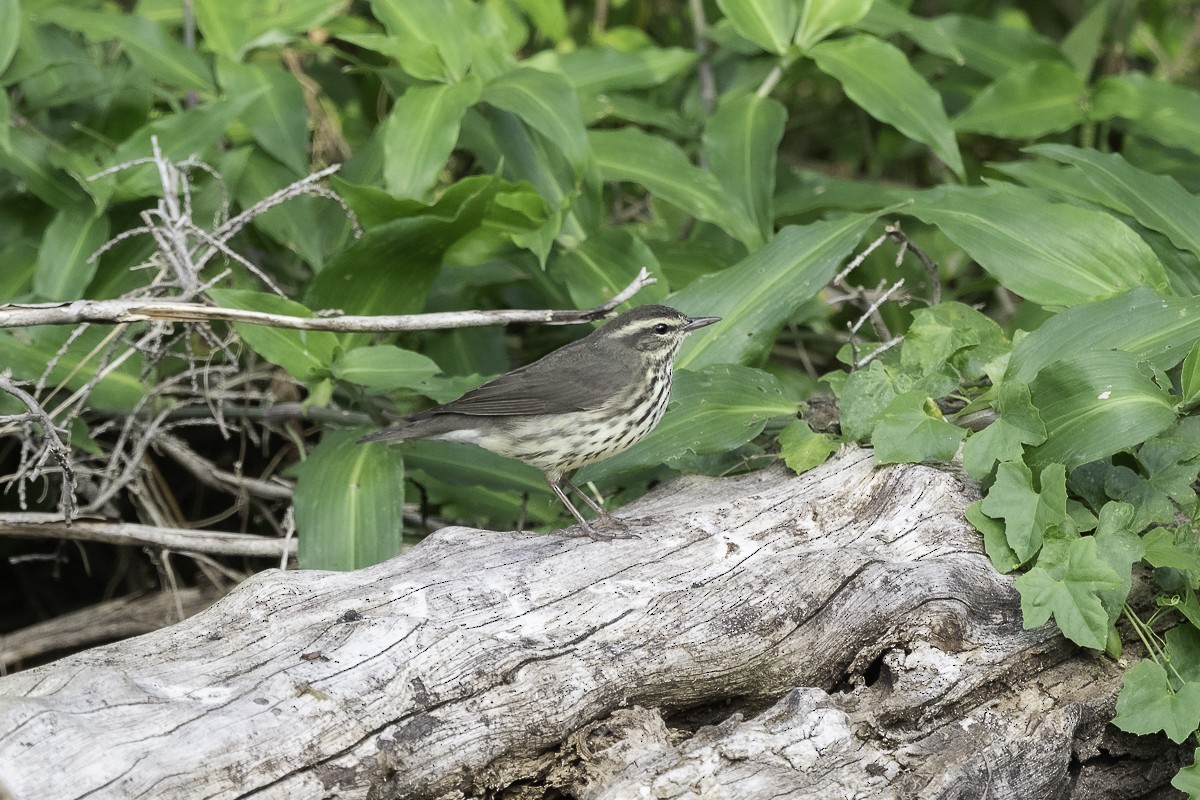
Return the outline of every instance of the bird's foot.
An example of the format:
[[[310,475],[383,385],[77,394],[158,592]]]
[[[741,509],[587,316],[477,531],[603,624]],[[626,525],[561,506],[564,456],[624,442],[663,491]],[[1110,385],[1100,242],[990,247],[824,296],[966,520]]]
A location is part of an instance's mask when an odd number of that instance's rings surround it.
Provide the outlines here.
[[[583,520],[581,526],[588,536],[595,541],[610,541],[614,539],[637,539],[642,537],[629,530],[629,525],[624,521],[613,517],[607,514],[602,514],[590,523]]]

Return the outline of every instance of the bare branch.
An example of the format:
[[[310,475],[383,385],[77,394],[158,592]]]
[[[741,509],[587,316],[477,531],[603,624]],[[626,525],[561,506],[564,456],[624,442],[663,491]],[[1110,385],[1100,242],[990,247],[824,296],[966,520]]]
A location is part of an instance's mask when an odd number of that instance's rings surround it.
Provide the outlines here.
[[[336,316],[302,317],[226,308],[195,303],[133,299],[36,304],[8,304],[0,307],[0,328],[74,324],[86,322],[115,324],[147,321],[206,322],[218,321],[245,322],[280,328],[340,332],[397,332],[485,326],[518,323],[536,323],[562,325],[590,322],[604,317],[643,288],[656,282],[644,267],[636,278],[621,292],[604,304],[586,310],[478,310],[409,315],[367,316],[344,315]]]
[[[276,558],[284,554],[295,556],[297,546],[296,540],[287,541],[269,538],[259,535],[159,527],[129,523],[88,520],[77,518],[69,528],[59,514],[29,513],[0,514],[0,536],[46,539],[76,539],[128,546],[139,546],[174,550],[183,553],[191,552],[230,556]]]
[[[154,440],[154,447],[164,452],[186,469],[202,483],[214,488],[239,494],[243,493],[254,496],[276,500],[290,500],[294,490],[293,484],[282,479],[266,480],[245,476],[219,469],[215,465],[192,450],[182,439],[161,432]]]
[[[77,484],[70,458],[70,449],[63,443],[51,418],[34,397],[22,389],[6,375],[0,374],[0,389],[20,400],[28,410],[27,414],[5,420],[23,422],[36,421],[42,429],[42,436],[47,453],[55,459],[63,473],[63,484],[60,496],[60,507],[64,524],[70,526],[75,510],[75,494]],[[44,457],[33,462],[33,466],[29,473],[30,478],[36,479],[44,462]],[[25,438],[22,444],[28,444],[29,440]]]

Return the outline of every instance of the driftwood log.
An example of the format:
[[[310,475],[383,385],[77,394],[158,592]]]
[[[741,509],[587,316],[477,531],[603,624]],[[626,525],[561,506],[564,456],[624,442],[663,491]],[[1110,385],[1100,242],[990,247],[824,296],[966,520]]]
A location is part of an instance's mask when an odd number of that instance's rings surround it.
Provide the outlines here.
[[[995,573],[961,512],[978,488],[953,468],[873,465],[869,451],[848,448],[822,467],[798,477],[780,468],[734,478],[679,480],[621,511],[642,538],[600,543],[581,537],[443,529],[399,559],[353,573],[263,572],[202,613],[178,625],[0,679],[0,785],[14,798],[519,798],[1129,798],[1181,796],[1166,784],[1182,762],[1165,740],[1125,737],[1108,725],[1120,681],[1120,666],[1070,647],[1050,627],[1025,632],[1010,578]]]

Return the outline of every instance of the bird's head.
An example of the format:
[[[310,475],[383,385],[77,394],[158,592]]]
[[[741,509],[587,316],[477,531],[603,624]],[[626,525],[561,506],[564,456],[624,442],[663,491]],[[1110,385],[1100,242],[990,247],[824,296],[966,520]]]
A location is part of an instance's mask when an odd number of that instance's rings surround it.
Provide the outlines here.
[[[690,317],[669,306],[650,304],[637,307],[614,318],[597,331],[595,335],[610,342],[617,347],[630,348],[652,357],[656,360],[673,358],[688,333],[718,321],[720,317]]]

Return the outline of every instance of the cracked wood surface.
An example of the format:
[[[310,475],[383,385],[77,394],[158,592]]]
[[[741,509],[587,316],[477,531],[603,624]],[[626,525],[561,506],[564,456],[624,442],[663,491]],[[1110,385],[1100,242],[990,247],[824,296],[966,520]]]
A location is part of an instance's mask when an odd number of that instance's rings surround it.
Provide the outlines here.
[[[1096,752],[1121,673],[1101,659],[1076,654],[1048,629],[1023,631],[1012,581],[991,569],[961,511],[978,490],[954,470],[910,465],[874,468],[868,451],[850,448],[803,477],[775,469],[734,478],[680,480],[620,511],[643,538],[600,543],[581,537],[443,529],[400,558],[355,573],[267,572],[250,579],[208,610],[178,625],[0,679],[0,786],[17,798],[174,798],[461,797],[511,787],[509,797],[537,797],[544,786],[581,798],[824,797],[1065,797],[1087,766],[1085,739]],[[1148,757],[1119,776],[1135,783],[1160,761]],[[696,731],[684,719],[701,709],[719,724]]]

